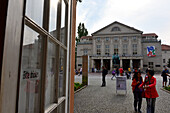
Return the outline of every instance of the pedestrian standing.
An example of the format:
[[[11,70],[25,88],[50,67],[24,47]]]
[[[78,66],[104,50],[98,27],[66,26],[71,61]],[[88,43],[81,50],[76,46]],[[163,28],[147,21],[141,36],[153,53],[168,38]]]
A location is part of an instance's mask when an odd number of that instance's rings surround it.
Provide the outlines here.
[[[121,68],[123,67],[119,68],[120,76],[123,76],[123,68]]]
[[[144,86],[145,92],[145,96],[147,104],[147,113],[154,113],[155,109],[155,106],[156,98],[159,97],[159,96],[156,89],[156,78],[154,76],[154,71],[152,70],[148,70],[147,73],[147,77],[146,75],[144,82],[138,87],[141,88]]]
[[[94,70],[96,74],[97,70],[97,69],[95,68]]]
[[[162,72],[161,76],[163,77],[163,86],[161,87],[165,87],[167,84],[167,76],[170,76],[168,74],[169,72],[166,67],[165,68]]]
[[[128,68],[129,77],[131,78],[131,68]]]
[[[131,86],[132,86],[132,90],[134,95],[134,109],[137,113],[137,109],[138,111],[138,113],[141,113],[141,109],[142,99],[142,89],[138,87],[143,83],[143,80],[141,76],[141,73],[139,72],[135,72],[133,77],[132,80],[133,80]],[[138,108],[137,107],[138,105]]]
[[[108,73],[107,69],[103,66],[102,67],[102,83],[101,87],[105,87],[106,85],[106,83],[105,78]]]

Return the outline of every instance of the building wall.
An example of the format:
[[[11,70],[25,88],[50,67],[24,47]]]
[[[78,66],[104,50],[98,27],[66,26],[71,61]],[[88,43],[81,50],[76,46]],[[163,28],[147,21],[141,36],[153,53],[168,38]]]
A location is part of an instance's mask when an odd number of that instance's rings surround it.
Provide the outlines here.
[[[170,51],[162,51],[162,62],[163,66],[167,66],[168,62],[168,61],[170,58]],[[164,64],[163,59],[165,59],[165,63]]]
[[[92,53],[92,45],[91,41],[82,41],[84,42],[80,42],[77,46],[77,60],[76,58],[77,62],[77,65],[76,63],[77,66],[76,65],[77,68],[78,69],[82,67],[81,65],[80,67],[80,63],[82,66],[82,56],[85,55],[84,52],[84,50],[87,50],[87,55],[91,55]]]
[[[143,64],[147,66],[144,66],[144,69],[145,71],[148,66],[148,62],[154,62],[154,70],[157,71],[161,71],[162,69],[162,56],[161,43],[159,42],[147,42],[149,43],[145,43],[141,44],[143,45],[143,54],[144,58],[143,56],[144,60],[144,63]],[[155,46],[155,52],[156,56],[154,57],[148,57],[147,54],[147,46]],[[156,65],[160,65],[160,67],[156,67]]]
[[[93,51],[92,55],[97,55],[96,50],[97,50],[97,46],[95,45],[101,45],[101,55],[105,55],[105,45],[109,45],[110,49],[110,55],[113,55],[114,53],[114,45],[117,44],[118,44],[119,53],[120,57],[123,53],[123,44],[127,44],[128,46],[128,55],[132,55],[132,44],[137,44],[137,50],[139,55],[143,54],[142,53],[142,46],[141,42],[142,42],[141,34],[127,34],[125,35],[122,34],[118,35],[103,35],[93,36]],[[136,36],[137,38],[137,40],[135,41],[131,38],[135,36]],[[127,41],[123,41],[123,37],[127,37],[128,38]],[[106,41],[106,37],[109,37],[110,39],[110,41]],[[115,39],[113,38],[118,37],[118,41],[113,40]],[[98,39],[100,36],[101,41],[97,41],[97,37]]]

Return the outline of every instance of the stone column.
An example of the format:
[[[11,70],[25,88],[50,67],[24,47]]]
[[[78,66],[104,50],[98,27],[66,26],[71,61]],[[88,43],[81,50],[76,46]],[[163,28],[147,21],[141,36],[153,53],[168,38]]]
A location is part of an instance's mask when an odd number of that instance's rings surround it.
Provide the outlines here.
[[[123,67],[122,59],[120,59],[120,67]]]
[[[133,62],[131,58],[130,61],[130,68],[133,69]]]
[[[143,59],[141,59],[140,62],[140,69],[143,70]]]

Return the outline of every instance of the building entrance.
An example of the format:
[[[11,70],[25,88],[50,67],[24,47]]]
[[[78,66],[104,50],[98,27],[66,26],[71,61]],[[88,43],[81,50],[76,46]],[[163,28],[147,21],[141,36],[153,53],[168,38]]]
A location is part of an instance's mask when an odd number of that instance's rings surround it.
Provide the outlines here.
[[[95,64],[95,68],[98,70],[100,70],[101,66],[101,60],[99,59],[94,59]]]
[[[128,59],[123,59],[123,68],[124,70],[128,70],[128,69],[130,66],[130,60]]]
[[[105,69],[110,70],[110,59],[103,59],[103,65],[107,68]]]
[[[133,61],[133,68],[137,68],[137,70],[140,66],[140,59],[136,59],[134,60]]]

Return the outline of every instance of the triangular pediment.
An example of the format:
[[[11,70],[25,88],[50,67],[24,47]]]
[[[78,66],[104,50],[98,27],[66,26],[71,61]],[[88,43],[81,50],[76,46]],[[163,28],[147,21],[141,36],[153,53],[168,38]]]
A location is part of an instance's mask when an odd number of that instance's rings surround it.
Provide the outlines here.
[[[139,30],[132,27],[126,25],[118,22],[116,21],[104,27],[93,33],[92,34],[92,35],[96,35],[109,34],[118,34],[133,33],[141,33],[139,34],[143,33],[143,32]]]

